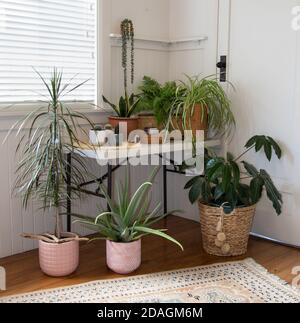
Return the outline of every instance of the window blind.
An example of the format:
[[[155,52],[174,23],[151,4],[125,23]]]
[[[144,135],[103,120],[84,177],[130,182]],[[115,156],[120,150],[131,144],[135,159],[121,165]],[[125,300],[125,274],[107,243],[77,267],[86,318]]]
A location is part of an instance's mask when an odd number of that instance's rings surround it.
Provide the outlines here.
[[[64,80],[74,86],[84,81],[89,80],[86,84],[64,98],[67,101],[94,101],[96,89],[96,0],[0,0],[0,103],[9,102],[22,102],[42,100],[47,93],[41,81],[33,68],[39,71],[48,80],[54,67],[63,70]]]

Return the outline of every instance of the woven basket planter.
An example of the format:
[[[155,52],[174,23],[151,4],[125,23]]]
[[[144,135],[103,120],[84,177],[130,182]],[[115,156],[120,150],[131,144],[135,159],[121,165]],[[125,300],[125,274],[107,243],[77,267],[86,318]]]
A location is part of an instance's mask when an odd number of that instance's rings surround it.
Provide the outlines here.
[[[256,205],[250,207],[238,208],[228,215],[224,214],[222,207],[214,207],[203,204],[199,201],[200,217],[203,245],[205,251],[209,254],[219,256],[237,256],[245,254],[247,252],[249,237],[252,226],[256,208]]]

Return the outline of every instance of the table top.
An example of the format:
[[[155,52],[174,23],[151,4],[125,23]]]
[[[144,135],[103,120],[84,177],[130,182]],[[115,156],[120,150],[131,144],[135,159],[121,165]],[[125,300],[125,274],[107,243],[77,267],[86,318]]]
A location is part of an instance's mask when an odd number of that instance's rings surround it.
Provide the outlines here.
[[[161,144],[153,144],[151,145],[138,143],[138,144],[127,143],[127,142],[120,146],[94,146],[87,144],[82,144],[74,149],[74,153],[78,154],[83,157],[88,158],[104,161],[108,161],[120,159],[134,158],[146,156],[163,155],[167,155],[172,153],[181,152],[184,150],[188,152],[192,150],[191,145],[181,141]],[[220,140],[210,140],[203,142],[199,143],[198,145],[204,147],[213,147],[220,146],[221,143]]]

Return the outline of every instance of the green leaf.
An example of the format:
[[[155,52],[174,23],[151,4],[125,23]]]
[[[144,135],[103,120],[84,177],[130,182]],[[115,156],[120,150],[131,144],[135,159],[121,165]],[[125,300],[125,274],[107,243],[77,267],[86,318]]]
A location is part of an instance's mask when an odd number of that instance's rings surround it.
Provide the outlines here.
[[[259,176],[253,179],[250,184],[250,194],[252,203],[254,204],[258,203],[262,196],[263,188],[264,184],[264,180]]]
[[[215,200],[219,200],[224,194],[224,190],[223,192],[221,185],[217,185],[215,188],[214,194],[214,198]]]
[[[233,161],[230,161],[230,163],[232,170],[233,180],[236,187],[239,183],[240,181],[240,171],[239,167],[237,163]]]
[[[276,141],[271,137],[268,137],[268,139],[272,146],[274,150],[276,155],[277,155],[278,159],[281,159],[282,155],[282,151],[280,147]]]
[[[184,250],[183,246],[176,240],[170,236],[164,233],[159,230],[156,230],[145,227],[135,227],[135,230],[144,233],[149,234],[156,235],[165,239],[171,242],[172,242],[180,247],[182,251]]]
[[[188,181],[185,186],[184,189],[186,189],[184,190],[189,189],[200,180],[201,180],[201,176],[195,176],[195,177]]]
[[[201,198],[202,190],[202,185],[204,181],[203,177],[202,179],[201,177],[192,187],[190,190],[189,195],[189,199],[192,204],[193,204]]]
[[[264,146],[264,150],[267,158],[270,162],[272,158],[272,146],[268,141],[266,142],[265,142]]]
[[[253,136],[255,137],[250,138],[246,144],[245,147],[246,148],[248,149],[255,145],[258,138],[258,136]]]
[[[273,206],[279,216],[282,212],[282,207],[283,201],[281,193],[278,191],[273,182],[270,176],[265,170],[261,170],[260,173],[261,178],[264,180],[264,184],[267,192],[267,195],[269,199],[273,204]]]
[[[226,164],[225,166],[224,164],[222,175],[222,189],[225,193],[226,192],[231,182],[232,178],[231,168],[230,165]]]
[[[246,170],[249,174],[249,175],[253,177],[257,177],[259,174],[258,170],[252,165],[244,161],[242,162]]]

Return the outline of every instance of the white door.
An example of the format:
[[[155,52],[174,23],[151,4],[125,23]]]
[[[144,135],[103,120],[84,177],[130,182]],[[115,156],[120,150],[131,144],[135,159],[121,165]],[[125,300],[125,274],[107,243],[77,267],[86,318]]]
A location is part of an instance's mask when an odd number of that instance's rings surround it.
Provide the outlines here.
[[[292,29],[292,9],[296,6],[300,6],[300,0],[219,0],[220,6],[219,54],[228,54],[228,80],[234,84],[236,91],[230,91],[234,113],[237,120],[237,132],[229,146],[230,150],[237,154],[250,137],[257,134],[264,134],[272,136],[281,143],[284,151],[284,156],[281,161],[273,160],[271,164],[265,161],[262,154],[251,153],[244,157],[259,167],[268,170],[282,193],[284,200],[283,214],[279,216],[273,211],[271,203],[266,199],[259,205],[255,221],[253,233],[294,245],[300,246],[300,174],[299,170],[300,160],[300,32]],[[295,18],[296,25],[299,19]]]

